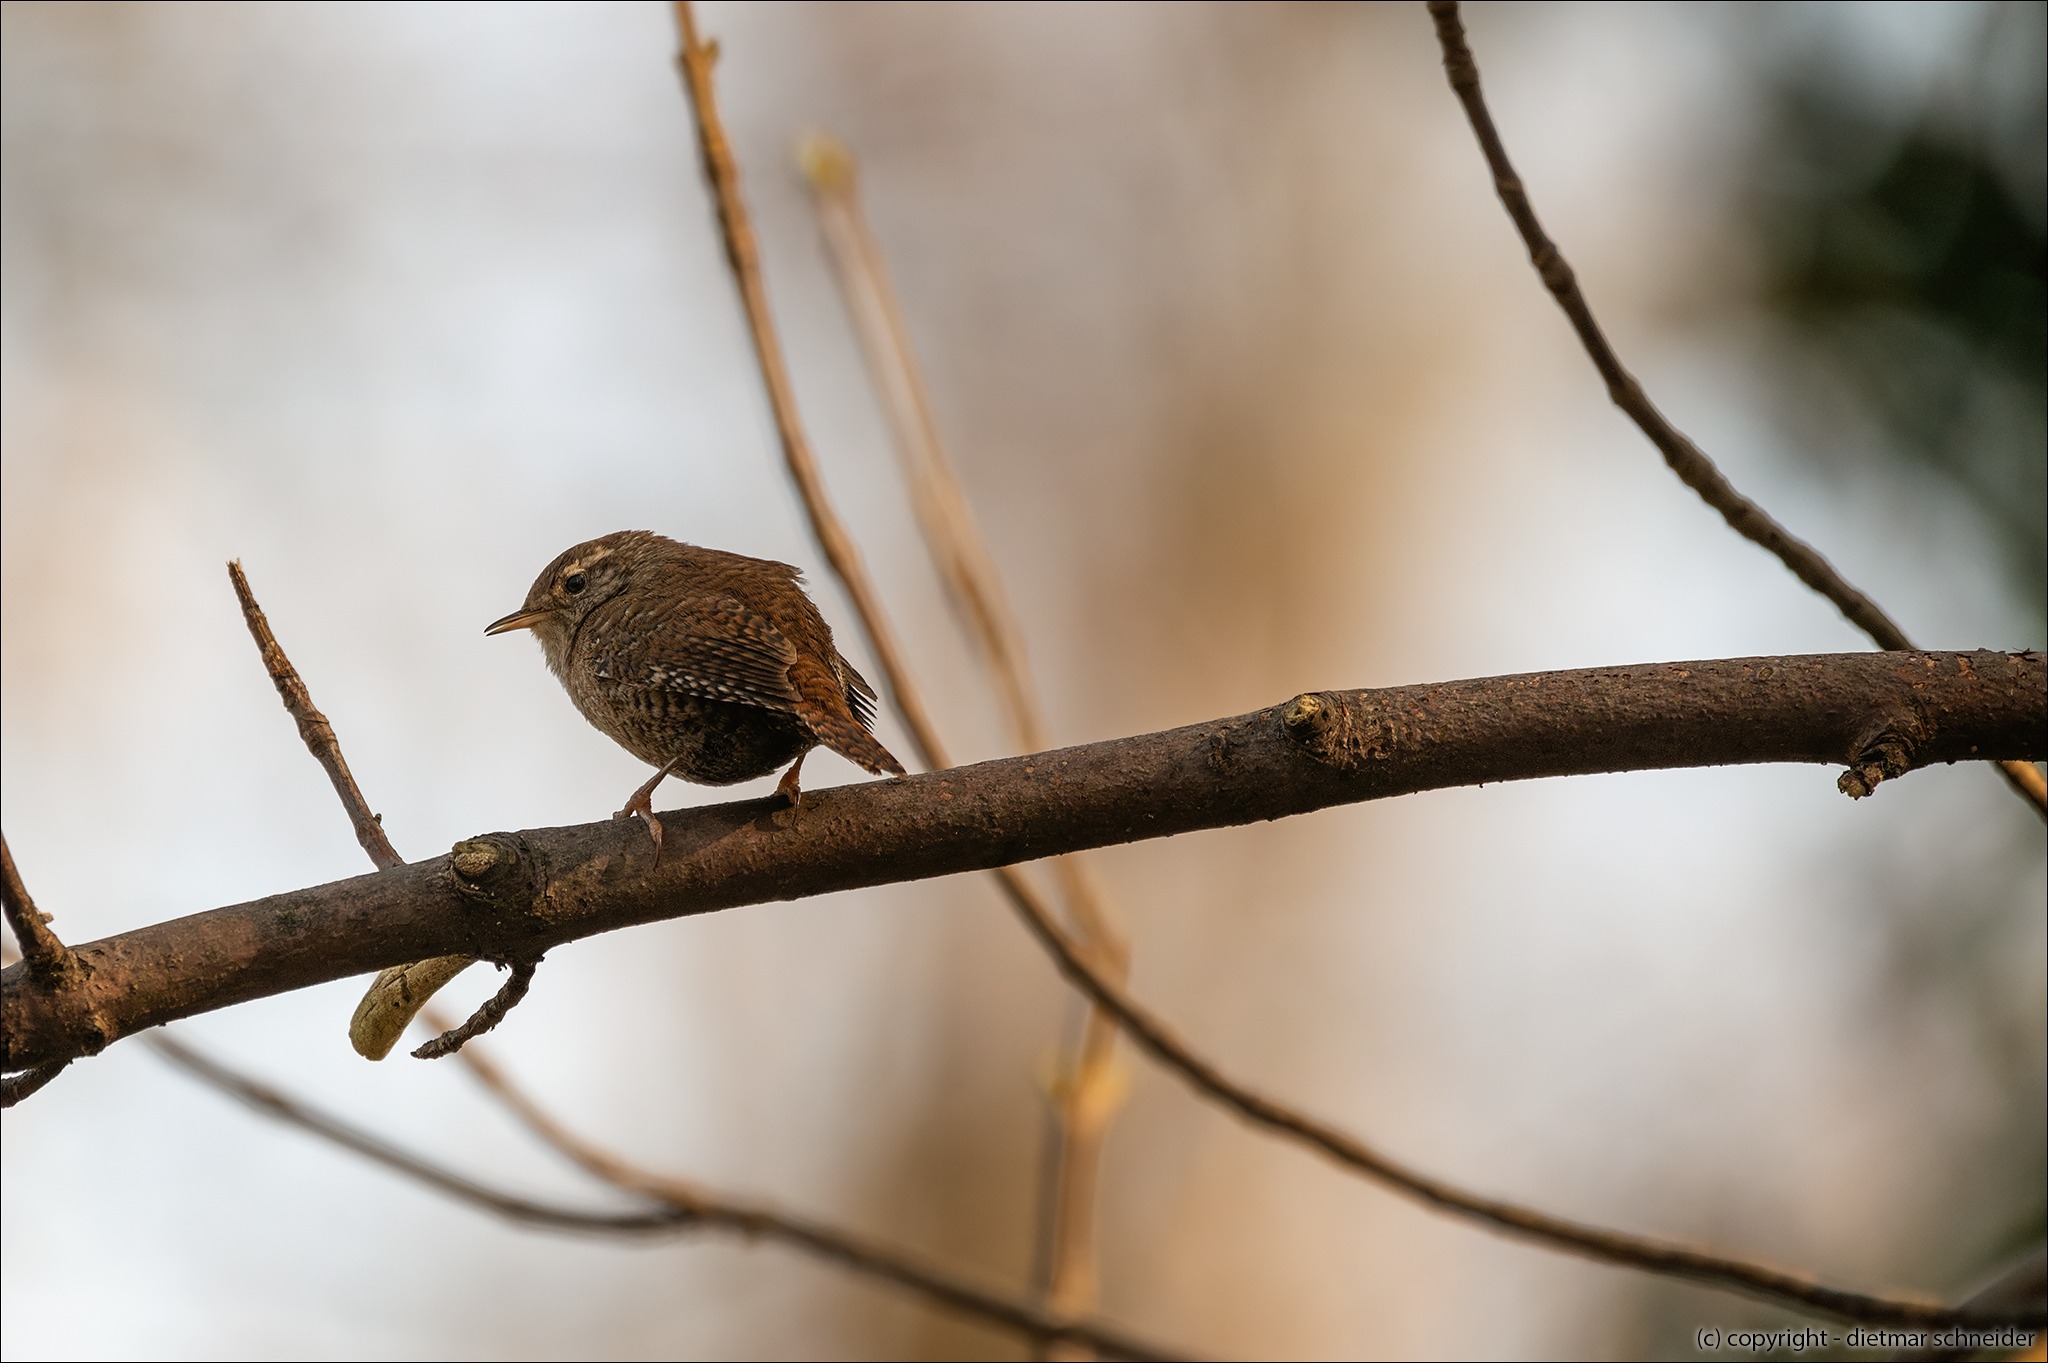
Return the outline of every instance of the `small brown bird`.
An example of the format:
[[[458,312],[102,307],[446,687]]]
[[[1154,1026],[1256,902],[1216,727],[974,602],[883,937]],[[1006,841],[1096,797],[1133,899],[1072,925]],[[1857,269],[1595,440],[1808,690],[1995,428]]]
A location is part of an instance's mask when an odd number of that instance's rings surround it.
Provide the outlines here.
[[[486,635],[531,628],[552,670],[586,720],[657,771],[614,817],[640,814],[655,840],[658,863],[663,829],[652,813],[651,794],[668,774],[701,784],[724,785],[755,778],[791,762],[776,791],[794,805],[800,797],[798,778],[804,755],[821,743],[871,772],[903,775],[903,766],[871,735],[876,692],[835,648],[831,632],[790,565],[689,545],[644,531],[621,531],[574,546],[555,559],[536,579],[521,609],[488,625]]]

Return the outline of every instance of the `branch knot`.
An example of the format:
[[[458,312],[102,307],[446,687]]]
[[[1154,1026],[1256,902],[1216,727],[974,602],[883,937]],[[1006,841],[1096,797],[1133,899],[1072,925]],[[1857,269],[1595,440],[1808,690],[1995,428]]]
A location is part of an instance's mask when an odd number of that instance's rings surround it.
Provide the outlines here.
[[[1396,725],[1384,709],[1362,695],[1338,697],[1325,693],[1304,693],[1286,705],[1280,717],[1285,734],[1319,763],[1345,774],[1357,774],[1367,763],[1389,757],[1396,738]]]
[[[449,865],[454,888],[465,900],[510,921],[524,920],[536,930],[545,922],[546,877],[532,849],[523,837],[509,833],[493,833],[461,841],[452,848]]]

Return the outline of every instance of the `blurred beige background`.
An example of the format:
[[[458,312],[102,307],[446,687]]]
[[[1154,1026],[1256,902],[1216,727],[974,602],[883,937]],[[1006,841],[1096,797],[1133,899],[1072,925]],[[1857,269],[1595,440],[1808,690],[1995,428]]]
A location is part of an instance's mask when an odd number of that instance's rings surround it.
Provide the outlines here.
[[[68,941],[362,871],[366,863],[253,656],[221,565],[238,556],[401,852],[423,858],[476,831],[584,821],[611,811],[642,773],[577,717],[528,644],[480,635],[562,546],[628,525],[805,565],[850,654],[869,664],[786,485],[699,175],[664,5],[4,5],[4,581],[0,807],[18,865]],[[1860,636],[1680,488],[1605,397],[1499,211],[1417,5],[704,5],[807,420],[958,749],[993,755],[1002,730],[929,572],[791,154],[812,127],[852,145],[952,450],[1020,611],[1063,742],[1234,714],[1302,691],[1614,662],[1862,648]],[[2041,1228],[2044,875],[2040,825],[1983,770],[1930,770],[1852,806],[1819,768],[1643,774],[1444,793],[1100,854],[1134,947],[1134,988],[1233,1070],[1443,1176],[1570,1215],[1750,1249],[1853,1284],[1955,1289]],[[4,1349],[10,1357],[1022,1357],[1019,1343],[776,1249],[712,1240],[619,1245],[509,1230],[233,1106],[130,1044],[77,1068],[4,1120]],[[956,879],[676,922],[558,950],[491,1050],[575,1125],[635,1156],[1021,1285],[1028,1270],[1044,1061],[1078,1020],[1071,998],[983,880]],[[1755,272],[1732,215],[1757,127],[1759,50],[1808,42],[1871,87],[1913,100],[1968,57],[1975,6],[1752,10],[1480,6],[1467,20],[1508,145],[1623,354],[1679,425],[1931,647],[2042,646],[1969,501],[1924,476],[1793,460],[1767,394],[1775,342],[1737,303]],[[1683,1353],[1695,1325],[1771,1319],[1762,1308],[1560,1258],[1431,1215],[1243,1128],[1141,1061],[1108,1146],[1100,1211],[1106,1313],[1211,1355],[1451,1357]],[[565,1199],[605,1200],[524,1140],[458,1070],[349,1052],[355,980],[181,1023],[221,1055],[484,1178]],[[821,757],[812,782],[860,775]]]

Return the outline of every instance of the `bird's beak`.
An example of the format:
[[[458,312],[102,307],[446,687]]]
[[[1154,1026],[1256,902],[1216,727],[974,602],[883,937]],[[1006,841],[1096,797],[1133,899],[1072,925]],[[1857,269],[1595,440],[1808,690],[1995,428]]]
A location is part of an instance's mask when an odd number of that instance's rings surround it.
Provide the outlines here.
[[[486,636],[495,635],[516,630],[531,628],[552,612],[541,610],[523,610],[508,615],[490,624],[485,630]]]

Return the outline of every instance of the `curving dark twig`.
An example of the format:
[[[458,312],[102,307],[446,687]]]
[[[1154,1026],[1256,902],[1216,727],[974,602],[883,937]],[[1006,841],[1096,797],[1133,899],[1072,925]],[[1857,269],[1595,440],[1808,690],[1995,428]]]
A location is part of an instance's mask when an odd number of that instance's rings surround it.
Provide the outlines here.
[[[1429,0],[1427,7],[1434,22],[1449,83],[1465,111],[1490,170],[1497,194],[1522,238],[1537,273],[1571,323],[1613,401],[1656,446],[1673,472],[1737,532],[1777,557],[1801,582],[1830,601],[1884,650],[1909,650],[1915,647],[1901,627],[1869,597],[1849,583],[1815,548],[1794,536],[1752,500],[1740,493],[1704,452],[1665,417],[1618,358],[1580,290],[1574,272],[1541,225],[1485,103],[1476,62],[1466,40],[1457,0]],[[2048,779],[2030,763],[2007,761],[1997,765],[2010,784],[2048,818]]]
[[[1810,1274],[1678,1241],[1611,1230],[1476,1193],[1403,1164],[1362,1141],[1230,1077],[1187,1044],[1172,1027],[1091,966],[1026,880],[1005,874],[1004,887],[1064,976],[1099,1008],[1115,1016],[1134,1043],[1202,1093],[1255,1126],[1290,1139],[1423,1204],[1540,1245],[1606,1263],[1690,1281],[1852,1321],[1893,1325],[2039,1324],[2043,1313],[2038,1307],[1949,1307],[1933,1299],[1862,1293],[1820,1283]]]
[[[787,1243],[873,1278],[893,1282],[970,1315],[1038,1339],[1082,1341],[1111,1355],[1136,1359],[1182,1358],[1108,1326],[1053,1315],[833,1228],[650,1175],[641,1187],[592,1169],[600,1178],[657,1205],[611,1213],[568,1208],[506,1193],[406,1151],[378,1136],[242,1073],[174,1037],[160,1033],[147,1037],[147,1044],[191,1076],[234,1097],[261,1114],[313,1134],[472,1207],[528,1227],[619,1236],[674,1234],[692,1230],[721,1231]],[[547,1128],[569,1137],[472,1050],[461,1056],[503,1103],[557,1149],[568,1150]]]
[[[536,957],[511,962],[508,979],[496,994],[481,1005],[464,1024],[447,1030],[412,1051],[413,1058],[425,1060],[437,1059],[460,1052],[467,1042],[490,1031],[524,998],[530,987],[540,958]]]
[[[716,46],[701,39],[690,0],[676,0],[672,6],[681,42],[677,60],[695,116],[703,168],[712,190],[727,257],[735,277],[785,461],[817,541],[859,616],[888,692],[925,767],[936,770],[952,764],[853,537],[833,507],[801,420],[766,293],[757,240],[740,186],[739,168],[726,134],[713,87]],[[1096,1069],[1107,1075],[1108,1037],[1096,1028],[1089,1054],[1101,1061]],[[1079,1276],[1069,1271],[1064,1299],[1077,1302],[1085,1296]],[[997,622],[995,647],[1014,657],[1015,635],[1004,637]],[[969,586],[971,612],[990,603],[988,596]],[[1067,1179],[1063,1202],[1078,1201],[1079,1186]],[[935,484],[914,478],[914,485],[927,492]],[[1075,902],[1086,913],[1086,897]]]

